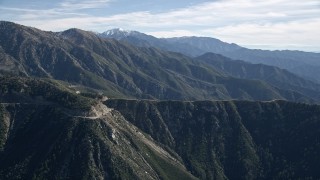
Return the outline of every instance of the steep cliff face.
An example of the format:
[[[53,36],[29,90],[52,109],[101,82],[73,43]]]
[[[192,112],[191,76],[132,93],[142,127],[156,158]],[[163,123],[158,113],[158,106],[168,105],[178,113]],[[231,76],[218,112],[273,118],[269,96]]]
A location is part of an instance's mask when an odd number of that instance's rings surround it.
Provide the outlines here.
[[[231,101],[206,101],[196,102],[160,101],[110,100],[105,104],[121,112],[126,119],[167,147],[172,149],[180,155],[187,168],[196,176],[202,179],[275,179],[298,178],[319,178],[320,175],[316,168],[319,167],[320,133],[319,127],[320,123],[320,107],[315,105],[297,104],[283,101],[261,102]]]
[[[15,104],[0,104],[0,126],[1,130],[0,139],[0,179],[74,179],[195,179],[186,169],[176,154],[168,152],[162,148],[152,139],[122,117],[120,113],[101,105],[97,106],[90,116],[71,116],[67,114],[68,112],[61,108],[49,105]]]

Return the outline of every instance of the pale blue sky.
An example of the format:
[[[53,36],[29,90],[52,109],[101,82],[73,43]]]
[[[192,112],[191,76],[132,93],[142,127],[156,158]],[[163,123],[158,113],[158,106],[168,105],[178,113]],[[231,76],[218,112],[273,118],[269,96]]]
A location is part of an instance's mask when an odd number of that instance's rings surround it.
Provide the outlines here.
[[[216,0],[212,1],[200,0],[147,0],[143,1],[133,0],[61,0],[55,1],[33,0],[24,1],[20,0],[0,0],[0,20],[12,21],[21,24],[38,28],[43,30],[56,31],[60,31],[75,27],[81,29],[102,32],[112,28],[121,28],[129,30],[135,30],[159,37],[188,36],[205,36],[217,38],[227,42],[234,43],[251,48],[274,49],[293,49],[320,52],[320,0]]]

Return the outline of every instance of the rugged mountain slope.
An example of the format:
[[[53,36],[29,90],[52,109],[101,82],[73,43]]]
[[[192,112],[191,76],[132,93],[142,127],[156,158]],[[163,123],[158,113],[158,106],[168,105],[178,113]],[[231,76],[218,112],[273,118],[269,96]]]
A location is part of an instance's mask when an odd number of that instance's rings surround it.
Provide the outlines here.
[[[154,46],[166,50],[183,53],[189,56],[199,56],[205,53],[210,52],[220,54],[233,59],[238,59],[257,64],[260,63],[274,66],[286,69],[302,77],[319,83],[320,75],[320,53],[313,53],[297,51],[270,51],[244,48],[235,44],[226,43],[214,38],[204,37],[185,37],[169,38],[165,39],[161,38],[160,39],[141,33],[126,34],[126,36],[121,35],[121,30],[111,36],[109,33],[101,34],[101,37],[106,37],[113,38],[131,43],[137,45],[145,47]]]
[[[36,79],[12,77],[0,77],[0,179],[198,179],[313,179],[319,179],[320,175],[318,170],[320,159],[319,127],[320,123],[320,106],[294,103],[282,101],[262,102],[236,101],[165,101],[121,100],[111,99],[104,102],[100,99],[93,99],[76,94],[58,82],[47,79]]]
[[[283,101],[261,102],[229,101],[211,101],[193,102],[163,101],[107,100],[106,105],[120,111],[126,119],[166,146],[176,151],[181,157],[186,166],[193,174],[201,179],[316,179],[320,178],[318,169],[319,163],[320,142],[319,144],[320,107],[315,105],[298,104]]]
[[[218,71],[188,57],[177,53],[171,53],[152,48],[140,48],[114,40],[99,38],[96,34],[76,29],[72,29],[59,33],[45,32],[35,29],[7,22],[0,22],[0,32],[4,35],[0,37],[1,55],[0,63],[5,65],[0,69],[8,72],[30,76],[51,78],[68,82],[74,85],[81,85],[96,89],[101,90],[110,97],[120,97],[158,99],[193,100],[216,99],[239,99],[260,100],[283,99],[294,101],[312,102],[317,99],[313,99],[306,94],[301,94],[297,92],[285,89],[276,88],[265,82],[253,80],[240,79],[223,75]]]
[[[113,94],[119,96],[123,95],[119,91],[120,87],[109,81],[107,81],[91,72],[90,69],[95,64],[91,62],[88,50],[70,43],[61,38],[57,37],[57,34],[49,32],[44,32],[37,29],[27,27],[7,22],[1,22],[0,30],[2,35],[0,38],[0,46],[3,52],[1,56],[5,58],[0,59],[1,64],[5,66],[0,69],[8,71],[14,74],[22,74],[25,76],[30,76],[52,78],[73,83],[78,83],[98,89],[103,89],[111,95]],[[82,56],[81,60],[77,59],[76,56]],[[77,52],[83,52],[80,54]]]
[[[60,87],[37,80],[6,78],[5,82],[1,78],[0,119],[0,179],[197,179],[189,173],[181,162],[180,157],[173,152],[169,152],[162,148],[152,139],[126,120],[119,112],[108,108],[99,102],[91,103],[92,100],[61,89]],[[24,92],[18,91],[23,87],[29,87],[33,84],[39,84],[48,88],[44,91],[38,91],[38,86]],[[78,101],[91,105],[85,108],[75,103]],[[75,106],[65,106],[64,98]],[[22,95],[29,100],[18,100]],[[10,102],[6,101],[10,97]],[[54,94],[55,98],[51,99]]]
[[[10,76],[0,76],[0,101],[7,103],[24,103],[45,104],[57,105],[65,108],[69,108],[81,110],[89,110],[95,103],[92,99],[81,96],[77,96],[74,91],[70,90],[60,83],[56,81],[49,79],[43,79],[25,78]]]
[[[223,73],[226,73],[226,75],[245,79],[254,79],[261,80],[267,82],[272,85],[283,89],[287,89],[299,92],[303,94],[307,94],[311,97],[316,98],[314,99],[319,99],[320,91],[320,85],[312,81],[306,80],[284,69],[281,69],[274,66],[270,66],[262,64],[253,64],[239,60],[233,60],[225,57],[221,55],[211,53],[207,53],[203,55],[196,58],[196,60],[206,63],[216,69]]]

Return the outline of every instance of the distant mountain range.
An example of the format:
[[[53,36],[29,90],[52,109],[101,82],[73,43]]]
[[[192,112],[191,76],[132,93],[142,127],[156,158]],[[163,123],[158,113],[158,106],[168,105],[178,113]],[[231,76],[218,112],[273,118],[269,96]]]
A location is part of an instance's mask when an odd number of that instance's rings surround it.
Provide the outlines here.
[[[278,67],[261,64],[254,64],[248,63],[244,61],[238,60],[234,60],[230,59],[218,54],[207,53],[195,59],[199,61],[207,64],[227,75],[239,78],[248,79],[253,79],[251,80],[257,79],[268,83],[276,87],[293,90],[299,92],[303,92],[303,94],[307,94],[311,97],[319,97],[318,91],[320,86],[317,84],[309,80],[306,80],[284,69],[278,68]]]
[[[138,47],[111,39],[102,38],[93,33],[76,29],[72,29],[58,33],[46,32],[8,22],[1,22],[0,31],[2,35],[0,39],[1,71],[28,76],[57,79],[79,87],[83,89],[101,91],[110,97],[120,97],[154,99],[191,100],[228,100],[232,99],[263,100],[283,99],[292,101],[311,102],[319,102],[319,96],[314,96],[320,90],[319,85],[302,79],[286,71],[280,71],[276,73],[277,83],[270,81],[265,81],[266,78],[256,77],[239,77],[212,66],[206,61],[202,62],[184,55],[165,51],[151,47]],[[296,80],[302,83],[286,81],[290,79]],[[136,32],[126,32],[132,34]]]
[[[241,60],[235,60],[216,53],[208,52],[190,55],[197,52],[205,51],[213,47],[202,44],[207,38],[194,38],[200,40],[197,49],[187,43],[189,38],[158,39],[138,32],[116,29],[102,34],[98,34],[77,29],[71,29],[61,32],[49,32],[8,22],[0,21],[0,179],[141,179],[186,180],[200,179],[204,180],[219,179],[320,179],[320,145],[319,141],[320,133],[320,84],[279,67],[262,64],[254,64]],[[227,44],[211,38],[210,42],[222,45],[214,47],[218,51],[239,51],[245,49],[234,44]],[[295,59],[304,56],[308,57],[313,53],[289,52]],[[316,68],[317,59],[306,61]],[[122,37],[120,40],[105,38],[107,36]],[[179,53],[181,50],[190,51],[188,55]],[[276,56],[277,52],[263,51]]]
[[[204,37],[188,37],[166,38],[158,38],[134,31],[124,31],[120,29],[113,29],[100,34],[99,36],[107,38],[113,38],[118,40],[125,41],[138,46],[149,47],[151,46],[170,51],[178,52],[193,57],[199,56],[205,53],[210,52],[220,54],[227,57],[238,60],[242,60],[256,64],[264,64],[279,67],[287,70],[300,76],[318,83],[320,82],[320,53],[316,53],[297,51],[273,51],[253,49],[248,49],[232,43],[233,44],[226,43],[214,38]]]

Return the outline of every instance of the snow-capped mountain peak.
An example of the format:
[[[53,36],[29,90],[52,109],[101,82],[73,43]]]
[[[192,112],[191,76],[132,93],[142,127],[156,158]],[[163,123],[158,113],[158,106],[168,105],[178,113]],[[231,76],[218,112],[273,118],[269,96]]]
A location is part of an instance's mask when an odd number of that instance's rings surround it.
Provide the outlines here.
[[[106,31],[100,34],[104,36],[108,36],[110,37],[115,36],[120,37],[118,36],[125,37],[126,37],[132,34],[135,31],[125,30],[121,28],[116,28],[114,29],[113,29]]]

